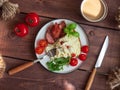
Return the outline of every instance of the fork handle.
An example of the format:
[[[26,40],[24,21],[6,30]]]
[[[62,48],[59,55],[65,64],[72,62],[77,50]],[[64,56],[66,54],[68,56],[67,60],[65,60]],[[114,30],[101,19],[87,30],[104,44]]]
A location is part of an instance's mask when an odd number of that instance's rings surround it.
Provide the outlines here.
[[[9,75],[14,75],[14,74],[23,70],[26,69],[34,64],[34,62],[28,62],[26,63],[25,63],[10,70],[8,72]]]
[[[86,86],[85,90],[90,90],[92,84],[97,70],[98,69],[94,68],[90,76]]]

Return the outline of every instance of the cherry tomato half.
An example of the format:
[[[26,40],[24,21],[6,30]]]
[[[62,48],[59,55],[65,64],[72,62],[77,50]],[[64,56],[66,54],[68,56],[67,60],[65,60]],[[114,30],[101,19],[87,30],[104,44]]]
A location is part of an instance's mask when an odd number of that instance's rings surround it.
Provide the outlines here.
[[[36,46],[35,51],[37,54],[42,54],[45,48],[43,47],[37,47]]]
[[[78,64],[78,60],[75,58],[71,58],[70,63],[71,66],[76,66]]]
[[[87,59],[87,55],[85,54],[80,54],[79,57],[80,60],[85,61]]]
[[[28,28],[25,24],[21,23],[22,24],[17,24],[14,29],[14,33],[15,32],[17,36],[23,37],[27,35],[28,33]]]
[[[30,26],[33,27],[38,25],[40,21],[39,16],[35,13],[28,13],[25,18],[26,23]]]
[[[85,53],[88,53],[89,49],[90,48],[86,45],[84,46],[82,46],[81,51]]]
[[[38,41],[38,46],[42,47],[46,47],[48,44],[47,40],[43,39],[42,39]]]

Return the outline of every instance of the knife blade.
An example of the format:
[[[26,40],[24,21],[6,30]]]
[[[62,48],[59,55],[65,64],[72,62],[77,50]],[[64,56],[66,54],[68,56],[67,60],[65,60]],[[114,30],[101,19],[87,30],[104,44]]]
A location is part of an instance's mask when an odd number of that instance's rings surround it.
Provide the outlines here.
[[[86,90],[90,90],[91,86],[95,76],[97,69],[98,68],[101,66],[102,62],[108,47],[109,41],[109,37],[107,35],[106,37],[103,44],[102,48],[99,55],[94,68],[90,76],[86,86],[85,89]]]
[[[109,37],[107,35],[106,37],[101,50],[96,63],[95,66],[97,68],[99,68],[101,65],[104,57],[107,49],[108,47],[109,41]]]

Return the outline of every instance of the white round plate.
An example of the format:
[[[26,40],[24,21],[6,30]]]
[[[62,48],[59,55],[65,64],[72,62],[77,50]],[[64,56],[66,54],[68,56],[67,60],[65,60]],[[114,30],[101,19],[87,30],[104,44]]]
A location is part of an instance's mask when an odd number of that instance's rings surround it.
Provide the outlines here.
[[[50,25],[56,23],[54,22],[60,23],[61,21],[65,21],[66,25],[68,24],[74,23],[76,23],[70,20],[64,19],[57,19],[52,21],[51,21],[46,24],[41,28],[36,37],[35,42],[35,49],[37,46],[37,42],[41,39],[45,39],[45,34],[47,29]],[[81,28],[76,22],[77,26],[75,30],[80,34],[80,38],[81,46],[86,45],[88,45],[88,39],[86,34],[82,28]],[[57,71],[53,71],[51,72],[60,73],[68,73],[73,71],[77,69],[82,63],[82,61],[80,60],[78,60],[78,64],[76,66],[72,66],[68,65],[64,66],[63,70]],[[41,65],[47,69],[48,70],[49,70],[46,64],[49,60],[50,62],[50,58],[48,56],[46,57],[42,60],[40,61]],[[40,54],[36,54],[37,58],[40,58],[44,56],[45,54],[45,52],[43,52],[43,53],[39,55]]]

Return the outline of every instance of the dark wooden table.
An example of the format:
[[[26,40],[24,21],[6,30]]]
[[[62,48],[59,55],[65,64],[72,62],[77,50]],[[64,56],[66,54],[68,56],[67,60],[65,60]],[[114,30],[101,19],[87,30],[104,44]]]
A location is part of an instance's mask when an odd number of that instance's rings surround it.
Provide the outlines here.
[[[95,77],[95,79],[91,88],[91,90],[110,90],[107,84],[106,85],[108,75],[111,69],[117,66],[120,66],[120,31],[117,27],[117,23],[115,20],[115,14],[116,16],[118,6],[120,6],[120,1],[118,0],[106,0],[107,3],[109,8],[109,12],[107,18],[104,20],[100,22],[96,23],[91,23],[87,21],[81,16],[80,7],[82,0],[10,0],[11,2],[18,3],[20,7],[21,12],[12,20],[6,21],[8,22],[2,21],[0,21],[0,53],[5,61],[6,63],[6,70],[4,76],[0,81],[0,90],[64,90],[64,86],[63,84],[65,80],[74,85],[77,90],[84,90],[87,81],[90,73],[95,63],[100,50],[103,43],[103,41],[106,35],[108,35],[110,39],[109,47],[106,54],[101,68],[99,68]],[[48,71],[39,64],[36,64],[31,67],[12,76],[8,76],[7,71],[10,69],[26,62],[32,61],[36,59],[36,57],[34,51],[34,41],[37,34],[41,27],[51,20],[57,19],[60,18],[64,18],[72,20],[77,22],[85,31],[86,32],[89,39],[90,45],[90,51],[87,59],[80,68],[71,73],[65,74],[58,74],[52,73]],[[29,13],[30,12],[34,12],[38,13],[41,20],[39,26],[31,28],[29,28],[29,33],[26,37],[22,38],[16,37],[13,33],[13,29],[16,23],[20,22],[24,22],[24,18],[27,13]]]

